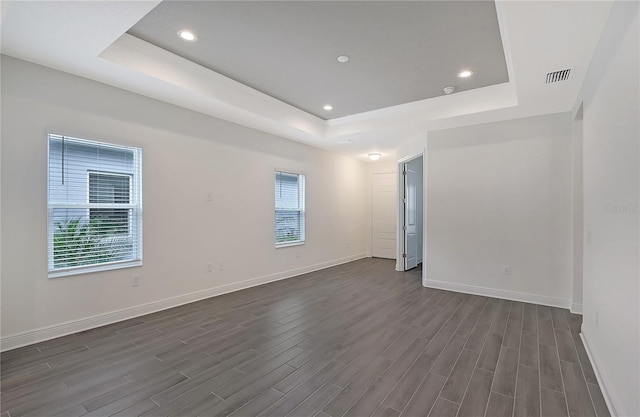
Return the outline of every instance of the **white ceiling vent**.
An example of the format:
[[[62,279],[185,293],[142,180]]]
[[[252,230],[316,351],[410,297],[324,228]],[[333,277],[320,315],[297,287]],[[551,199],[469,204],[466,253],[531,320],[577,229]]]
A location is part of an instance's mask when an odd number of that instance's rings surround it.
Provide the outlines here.
[[[565,81],[569,78],[571,70],[570,68],[566,69],[547,73],[546,78],[546,84],[557,83],[555,82]]]

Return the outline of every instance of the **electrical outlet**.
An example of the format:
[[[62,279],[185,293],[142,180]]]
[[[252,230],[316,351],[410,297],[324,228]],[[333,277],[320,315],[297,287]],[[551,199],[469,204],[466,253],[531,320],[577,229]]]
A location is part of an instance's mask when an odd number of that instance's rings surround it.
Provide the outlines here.
[[[213,193],[209,192],[207,194],[206,192],[205,198],[207,202],[212,202],[213,200]]]
[[[218,268],[219,271],[224,271],[225,267],[224,263],[219,263]]]
[[[300,251],[296,251],[296,255],[295,253],[296,258],[299,258],[300,256]]]
[[[511,275],[511,266],[509,265],[504,265],[503,268],[503,274],[506,275]]]
[[[346,247],[347,249],[350,248],[350,242],[348,239],[346,242]]]
[[[213,272],[213,265],[211,263],[207,263],[206,266],[206,272],[209,273]]]
[[[132,287],[136,287],[141,285],[141,279],[140,275],[134,275],[132,276],[131,285]]]

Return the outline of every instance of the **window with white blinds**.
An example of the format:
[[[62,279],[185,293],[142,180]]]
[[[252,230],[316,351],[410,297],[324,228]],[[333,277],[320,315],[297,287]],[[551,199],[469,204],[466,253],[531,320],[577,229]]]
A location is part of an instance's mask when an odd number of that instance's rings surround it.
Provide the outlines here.
[[[82,139],[50,134],[48,140],[48,267],[49,277],[54,277],[117,268],[142,265],[142,189],[141,148],[118,146]]]
[[[275,178],[275,240],[276,246],[282,246],[305,243],[305,175],[276,171]]]

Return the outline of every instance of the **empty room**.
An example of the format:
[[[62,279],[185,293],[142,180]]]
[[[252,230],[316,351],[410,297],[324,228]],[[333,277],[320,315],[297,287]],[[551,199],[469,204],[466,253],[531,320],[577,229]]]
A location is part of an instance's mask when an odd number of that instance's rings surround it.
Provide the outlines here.
[[[100,416],[367,417],[640,417],[640,1],[323,1],[1,1],[0,110],[0,417]]]

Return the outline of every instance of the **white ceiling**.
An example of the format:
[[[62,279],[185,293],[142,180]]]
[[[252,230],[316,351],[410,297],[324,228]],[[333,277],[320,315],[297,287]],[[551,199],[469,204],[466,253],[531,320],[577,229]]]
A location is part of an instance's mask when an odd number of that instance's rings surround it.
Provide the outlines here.
[[[396,150],[403,142],[432,130],[572,110],[575,101],[611,7],[611,1],[499,1],[495,4],[508,74],[508,82],[412,102],[329,120],[319,118],[159,47],[125,33],[155,8],[159,1],[96,1],[76,2],[54,1],[3,1],[1,5],[1,53],[98,81],[293,140],[365,160],[368,152],[382,152],[384,159],[394,159]],[[572,67],[570,80],[545,86],[546,72]],[[447,39],[441,39],[442,47],[447,47]]]
[[[425,1],[421,2],[349,1],[299,1],[291,2],[269,1],[163,1],[127,32],[132,35],[294,106],[322,119],[332,119],[443,95],[443,87],[454,86],[460,91],[508,82],[507,71],[494,2],[488,1]],[[197,34],[197,42],[187,42],[177,36],[178,31],[186,28]],[[472,77],[458,79],[457,74],[466,68],[475,71]],[[339,63],[337,59],[341,54],[351,57],[347,63]],[[324,104],[332,104],[330,112],[323,109]]]

